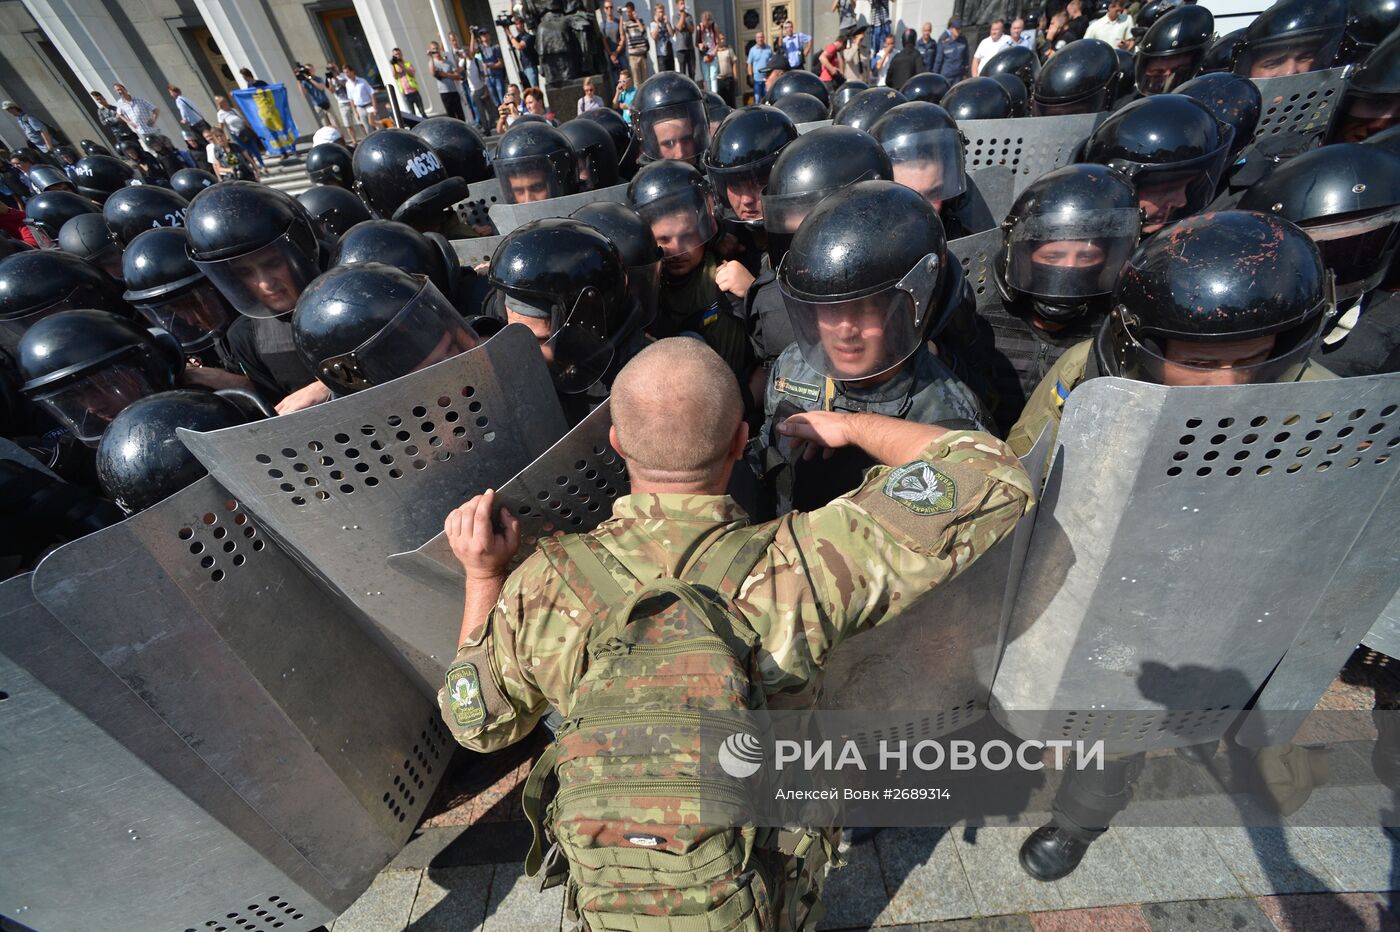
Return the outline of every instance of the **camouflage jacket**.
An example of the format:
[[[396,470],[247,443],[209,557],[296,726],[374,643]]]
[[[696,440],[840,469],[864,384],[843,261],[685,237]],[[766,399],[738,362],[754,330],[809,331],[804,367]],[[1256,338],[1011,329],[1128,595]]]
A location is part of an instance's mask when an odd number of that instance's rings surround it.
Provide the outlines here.
[[[735,606],[761,637],[760,660],[764,688],[771,697],[803,692],[840,641],[895,617],[925,592],[956,575],[1010,531],[1032,501],[1031,485],[1019,462],[1003,443],[983,433],[955,430],[938,439],[914,463],[870,470],[859,488],[820,509],[779,518],[773,545],[740,587]],[[593,612],[606,607],[584,605],[538,551],[509,577],[478,643],[464,645],[458,657],[476,650],[482,688],[470,696],[471,714],[461,715],[445,688],[438,696],[445,719],[460,743],[483,753],[506,746],[529,734],[550,704],[568,716],[573,686],[581,674]],[[748,524],[747,515],[727,496],[633,494],[616,501],[612,517],[589,534],[640,576],[653,566],[656,577],[673,575],[687,555],[719,536]]]

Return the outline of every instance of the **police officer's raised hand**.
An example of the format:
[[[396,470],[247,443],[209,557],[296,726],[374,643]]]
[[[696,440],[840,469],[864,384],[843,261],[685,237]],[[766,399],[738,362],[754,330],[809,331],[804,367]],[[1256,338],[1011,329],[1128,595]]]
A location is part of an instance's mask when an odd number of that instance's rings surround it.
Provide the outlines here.
[[[742,263],[736,260],[729,260],[718,266],[715,275],[715,281],[718,288],[723,291],[742,299],[754,281],[754,276],[748,272]]]
[[[487,579],[504,579],[508,574],[508,567],[520,547],[520,521],[504,507],[500,509],[499,516],[502,532],[497,532],[491,521],[496,492],[489,490],[474,497],[448,515],[444,524],[444,531],[452,551],[462,566],[468,581]]]

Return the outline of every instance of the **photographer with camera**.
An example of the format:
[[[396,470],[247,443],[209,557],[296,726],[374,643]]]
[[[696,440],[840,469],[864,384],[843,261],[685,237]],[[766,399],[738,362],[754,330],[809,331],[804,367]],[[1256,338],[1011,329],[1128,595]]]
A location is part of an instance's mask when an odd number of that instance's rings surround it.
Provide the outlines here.
[[[325,81],[315,74],[311,66],[294,62],[294,76],[321,126],[331,126],[330,102]]]
[[[501,49],[494,44],[491,31],[486,29],[476,29],[475,34],[475,42],[476,50],[486,71],[487,80],[496,101],[503,101],[506,95],[506,71]]]
[[[522,15],[515,13],[506,29],[506,33],[512,46],[518,54],[518,62],[528,87],[537,87],[539,83],[538,76],[538,61],[535,36],[527,28]]]
[[[397,80],[406,111],[416,111],[420,117],[426,118],[426,113],[422,102],[420,90],[413,65],[405,61],[400,48],[396,47],[392,50],[390,62],[393,77]]]
[[[325,72],[324,83],[334,97],[340,116],[340,122],[349,145],[353,147],[357,144],[354,128],[354,115],[353,106],[349,98],[347,82],[341,70],[333,64],[327,63]]]

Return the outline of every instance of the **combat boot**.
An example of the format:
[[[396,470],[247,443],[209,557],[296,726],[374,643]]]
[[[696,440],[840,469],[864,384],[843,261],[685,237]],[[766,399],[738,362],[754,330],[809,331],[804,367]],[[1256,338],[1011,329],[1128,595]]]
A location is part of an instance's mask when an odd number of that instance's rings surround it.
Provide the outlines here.
[[[1022,867],[1029,875],[1038,880],[1048,882],[1059,880],[1073,872],[1080,864],[1092,842],[1069,830],[1052,822],[1034,831],[1025,841],[1019,850],[1019,860]]]

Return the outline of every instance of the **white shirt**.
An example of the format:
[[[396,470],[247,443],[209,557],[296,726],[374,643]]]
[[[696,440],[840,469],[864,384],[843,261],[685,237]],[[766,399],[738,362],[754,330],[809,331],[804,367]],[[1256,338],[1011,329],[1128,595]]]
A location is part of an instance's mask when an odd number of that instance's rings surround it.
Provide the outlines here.
[[[484,88],[486,84],[484,67],[478,58],[469,56],[463,51],[459,60],[462,74],[469,91],[473,96],[478,91]]]
[[[354,80],[349,82],[348,87],[349,96],[354,104],[361,107],[373,107],[373,87],[362,77],[357,76]]]
[[[1090,23],[1085,34],[1085,38],[1099,39],[1106,42],[1115,48],[1125,39],[1130,38],[1133,25],[1133,17],[1125,12],[1119,15],[1117,21],[1110,21],[1106,14]]]
[[[1012,44],[1010,37],[1004,33],[999,39],[993,39],[989,36],[982,40],[975,51],[974,58],[979,60],[981,65],[985,65],[998,53]]]

